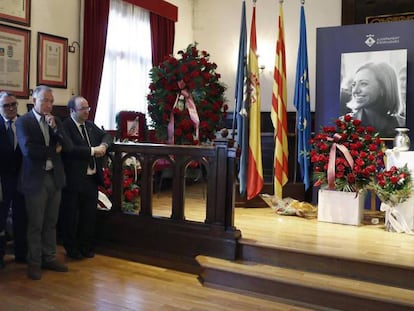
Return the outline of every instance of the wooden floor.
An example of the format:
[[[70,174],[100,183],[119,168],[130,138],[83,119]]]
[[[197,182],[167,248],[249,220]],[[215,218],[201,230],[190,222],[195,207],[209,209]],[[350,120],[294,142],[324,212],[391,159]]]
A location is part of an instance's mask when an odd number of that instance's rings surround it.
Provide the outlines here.
[[[70,270],[67,274],[45,271],[41,281],[33,281],[26,278],[26,265],[14,263],[12,255],[6,255],[6,268],[0,271],[0,310],[152,310],[311,310],[302,307],[267,298],[236,293],[203,287],[198,281],[196,275],[189,274],[99,255],[92,259],[76,261],[66,259],[60,246],[58,257],[67,262]],[[255,243],[269,245],[280,245],[287,248],[296,248],[347,257],[357,256],[374,261],[389,261],[414,268],[414,236],[385,232],[382,225],[357,227],[318,222],[314,219],[309,220],[290,216],[277,216],[271,208],[235,208],[235,226],[242,231],[242,237]],[[203,221],[205,215],[202,206],[205,199],[200,188],[188,188],[186,203],[186,219]],[[154,214],[161,216],[169,216],[170,212],[168,193],[163,192],[159,195],[154,195]]]

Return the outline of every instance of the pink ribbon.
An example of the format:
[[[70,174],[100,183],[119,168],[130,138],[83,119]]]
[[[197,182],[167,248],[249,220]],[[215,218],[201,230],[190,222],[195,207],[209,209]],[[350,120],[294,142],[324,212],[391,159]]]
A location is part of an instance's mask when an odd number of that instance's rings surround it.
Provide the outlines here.
[[[344,146],[340,144],[334,143],[333,144],[330,150],[329,157],[327,174],[328,182],[328,188],[332,191],[335,187],[335,170],[336,154],[336,150],[337,148],[342,152],[344,156],[351,168],[351,170],[353,170],[354,162],[352,157],[348,149]],[[328,138],[328,140],[333,141],[338,141],[341,135],[335,134],[333,138]]]
[[[170,118],[169,123],[167,128],[168,134],[168,144],[174,144],[174,113],[172,108],[170,114]],[[173,109],[176,106],[176,104],[174,104]],[[178,96],[176,101],[177,103],[178,98]]]
[[[199,140],[199,122],[200,124],[199,118],[194,100],[189,92],[185,87],[185,82],[182,80],[177,83],[181,91],[177,96],[175,103],[173,108],[177,105],[180,95],[183,95],[185,99],[185,106],[188,110],[190,118],[194,125],[195,129],[195,140]],[[174,109],[170,113],[170,120],[167,128],[168,132],[168,144],[174,144]]]

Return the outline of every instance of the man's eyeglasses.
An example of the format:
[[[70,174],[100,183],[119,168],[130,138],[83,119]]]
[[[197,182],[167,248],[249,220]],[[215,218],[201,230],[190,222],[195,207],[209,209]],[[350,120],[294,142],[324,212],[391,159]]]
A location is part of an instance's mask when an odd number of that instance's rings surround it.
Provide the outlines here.
[[[0,107],[1,107],[5,109],[13,109],[17,107],[18,105],[18,103],[17,102],[13,102],[11,103],[0,105]]]
[[[88,111],[88,113],[91,109],[91,107],[82,107],[75,110],[80,111]]]

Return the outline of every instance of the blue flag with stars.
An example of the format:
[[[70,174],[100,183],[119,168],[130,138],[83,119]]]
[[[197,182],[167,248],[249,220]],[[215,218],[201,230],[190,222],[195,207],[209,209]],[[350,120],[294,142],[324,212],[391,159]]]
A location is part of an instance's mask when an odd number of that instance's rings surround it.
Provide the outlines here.
[[[300,26],[300,37],[297,62],[295,91],[294,96],[294,105],[297,111],[297,116],[296,121],[298,145],[297,152],[297,157],[300,169],[302,180],[305,185],[305,191],[310,187],[310,166],[309,155],[310,149],[311,121],[310,106],[309,85],[308,62],[306,27],[304,7],[302,3],[301,9]]]

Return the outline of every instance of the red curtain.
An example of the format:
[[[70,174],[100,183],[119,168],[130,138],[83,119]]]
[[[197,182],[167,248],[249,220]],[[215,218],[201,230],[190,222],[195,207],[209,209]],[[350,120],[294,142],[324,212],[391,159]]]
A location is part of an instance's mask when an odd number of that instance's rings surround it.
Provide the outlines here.
[[[83,63],[81,93],[88,101],[91,108],[89,119],[94,120],[99,93],[102,74],[105,52],[109,12],[110,0],[85,0],[84,9],[84,29],[83,52]]]
[[[174,42],[175,32],[175,22],[171,20],[151,12],[150,15],[151,39],[152,49],[152,62],[153,66],[158,66],[158,64],[162,62],[165,57],[173,53]]]

